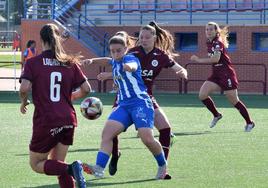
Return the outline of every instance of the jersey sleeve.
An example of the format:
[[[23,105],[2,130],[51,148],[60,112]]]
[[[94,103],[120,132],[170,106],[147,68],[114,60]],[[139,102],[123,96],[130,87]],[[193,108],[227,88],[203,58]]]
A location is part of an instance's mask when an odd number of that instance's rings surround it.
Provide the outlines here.
[[[20,77],[20,82],[22,79],[26,79],[32,82],[34,76],[33,73],[34,73],[33,69],[32,65],[33,67],[33,63],[32,63],[28,61],[27,61],[24,66],[24,68]]]
[[[111,65],[113,65],[113,61],[114,63],[113,59],[112,59],[107,62]]]
[[[137,58],[133,55],[125,55],[123,61],[124,64],[132,63],[130,64],[134,63],[139,64],[139,62]]]
[[[80,67],[76,64],[74,66],[74,78],[73,85],[73,89],[75,89],[81,86],[87,79],[87,78],[82,71]]]
[[[176,62],[167,55],[168,54],[163,54],[163,58],[164,68],[168,68],[172,67],[175,63]]]

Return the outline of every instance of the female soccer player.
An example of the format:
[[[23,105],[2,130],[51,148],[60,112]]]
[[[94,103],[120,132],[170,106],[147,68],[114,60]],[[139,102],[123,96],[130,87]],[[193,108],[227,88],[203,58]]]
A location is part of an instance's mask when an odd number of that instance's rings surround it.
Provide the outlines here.
[[[154,82],[156,78],[160,73],[163,68],[170,68],[177,74],[183,78],[187,79],[187,71],[181,66],[172,59],[178,54],[173,54],[174,48],[174,43],[172,35],[166,30],[160,27],[154,22],[150,22],[149,24],[141,28],[138,40],[137,42],[138,46],[130,49],[128,53],[131,53],[137,57],[141,63],[142,73],[142,77],[144,82],[148,89],[147,91],[153,102],[155,113],[154,125],[158,129],[159,133],[159,140],[163,148],[165,154],[165,158],[168,159],[169,150],[171,141],[170,143],[171,126],[166,115],[162,109],[161,109],[153,95],[153,88]],[[118,150],[118,137],[115,137],[113,141],[113,147],[112,158],[110,163],[109,168],[110,175],[114,175],[117,170],[117,163],[120,156],[120,152]],[[110,74],[106,72],[102,72],[98,77],[101,81],[109,78]],[[100,59],[104,62],[109,60],[109,58],[97,58],[92,60],[92,63],[100,61]],[[133,37],[127,37],[129,40],[129,45],[133,44]],[[126,32],[118,32],[117,35],[122,35],[127,34]]]
[[[102,133],[101,147],[97,155],[96,166],[85,165],[84,170],[94,174],[96,176],[101,178],[104,174],[104,170],[108,162],[113,146],[113,138],[127,129],[130,125],[134,123],[136,129],[137,129],[142,141],[154,156],[158,164],[158,171],[155,179],[164,179],[166,175],[166,162],[164,154],[160,144],[153,136],[154,112],[152,101],[146,91],[146,86],[145,86],[140,73],[142,72],[139,60],[134,56],[130,54],[126,55],[128,50],[126,38],[121,36],[115,36],[110,39],[109,44],[112,60],[108,62],[112,67],[113,79],[118,88],[118,105],[109,116]]]
[[[238,95],[237,89],[238,83],[236,74],[229,57],[227,54],[226,49],[228,46],[228,39],[227,41],[228,32],[227,28],[221,29],[217,23],[213,22],[209,22],[206,26],[207,45],[209,57],[207,58],[200,58],[195,55],[191,56],[191,60],[200,63],[212,63],[213,70],[212,74],[203,84],[200,89],[199,94],[199,98],[208,109],[212,113],[214,117],[210,125],[210,128],[213,128],[216,124],[223,116],[217,110],[213,101],[209,95],[215,91],[222,89],[224,91],[227,98],[230,102],[232,104],[238,109],[240,113],[246,121],[245,131],[250,132],[254,128],[255,124],[251,119],[248,113],[246,106],[239,100]]]
[[[32,97],[35,108],[33,119],[33,130],[32,137],[29,148],[30,150],[30,165],[33,170],[38,173],[44,173],[47,175],[54,175],[58,176],[59,184],[61,188],[74,188],[74,177],[79,187],[86,187],[85,181],[82,172],[82,166],[80,161],[76,161],[69,165],[64,162],[69,147],[73,142],[74,130],[77,123],[76,114],[72,104],[72,100],[82,98],[88,94],[91,88],[86,78],[78,66],[79,56],[69,55],[65,53],[61,44],[61,38],[59,34],[59,30],[57,26],[53,24],[47,24],[40,30],[40,35],[43,52],[39,55],[28,60],[25,65],[21,78],[20,94],[21,104],[20,110],[23,115],[27,112],[28,98],[28,93],[32,88]],[[75,88],[79,88],[79,90],[72,92]]]

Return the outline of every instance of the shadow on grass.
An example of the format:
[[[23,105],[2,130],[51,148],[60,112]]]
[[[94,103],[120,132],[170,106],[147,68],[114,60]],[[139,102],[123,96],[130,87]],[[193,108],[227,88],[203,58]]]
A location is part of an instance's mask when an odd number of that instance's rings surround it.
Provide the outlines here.
[[[213,134],[215,132],[208,131],[204,131],[202,132],[186,132],[172,133],[176,136],[197,136],[195,135],[199,136],[198,135]]]
[[[116,182],[106,183],[95,181],[98,180],[102,180],[100,179],[94,179],[87,181],[87,187],[91,187],[106,186],[120,185],[131,184],[143,183],[144,182],[157,181],[154,179],[147,179],[135,180],[120,182]],[[53,184],[49,185],[38,186],[30,187],[20,187],[23,188],[57,188],[59,187],[58,184]]]
[[[119,185],[132,184],[142,183],[146,182],[155,181],[157,180],[150,178],[152,179],[145,179],[137,180],[133,180],[121,182],[115,182],[107,183],[99,182],[95,181],[95,179],[88,181],[87,182],[87,186],[90,187],[105,186]]]
[[[220,131],[222,132],[214,131],[204,131],[202,132],[187,132],[173,133],[175,136],[196,136],[200,135],[213,134],[222,134],[231,133],[235,134],[241,131]]]
[[[216,132],[206,131],[202,131],[204,132],[187,132],[173,133],[175,136],[193,136],[197,135],[212,134]],[[133,137],[124,137],[119,139],[140,139],[140,138],[136,136],[131,136]],[[159,135],[154,136],[157,137],[159,137]]]
[[[84,152],[95,152],[99,151],[99,148],[90,148],[86,149],[81,149],[69,150],[68,153]],[[124,147],[123,147],[119,149],[122,150],[134,150],[145,149],[141,147],[141,148]],[[15,154],[15,156],[28,156],[30,155],[25,153],[23,154]]]
[[[93,149],[83,149],[69,150],[68,153],[81,152],[88,152],[97,151],[95,152],[99,151],[99,148],[93,148],[95,149],[91,148]],[[137,148],[127,147],[123,147],[119,149],[122,150],[131,150],[140,149],[144,149],[142,148]]]

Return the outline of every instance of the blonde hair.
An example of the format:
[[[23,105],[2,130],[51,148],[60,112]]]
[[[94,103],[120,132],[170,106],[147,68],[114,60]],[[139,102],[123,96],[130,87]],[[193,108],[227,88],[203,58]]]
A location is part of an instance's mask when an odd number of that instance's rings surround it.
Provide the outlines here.
[[[214,26],[215,30],[216,30],[217,34],[222,42],[223,42],[225,48],[228,48],[229,44],[228,38],[229,34],[228,28],[226,25],[225,27],[221,29],[217,23],[215,22],[209,22],[208,21],[207,26],[210,25]]]
[[[115,36],[120,36],[124,38],[125,38],[127,47],[130,48],[136,47],[135,46],[135,45],[138,39],[135,37],[131,36],[125,31],[119,31],[117,32],[116,32]]]
[[[174,39],[170,32],[160,27],[156,22],[152,21],[147,25],[142,27],[141,30],[146,30],[151,31],[152,35],[156,36],[156,38],[155,47],[156,47],[165,52],[170,58],[175,58],[173,57],[179,56],[179,54],[175,52],[174,43]]]
[[[50,46],[54,56],[55,56],[58,61],[64,64],[69,65],[75,63],[79,64],[80,58],[82,57],[80,54],[74,55],[67,54],[64,49],[61,43],[62,43],[62,37],[61,37],[59,29],[55,24],[50,23],[45,25],[44,25],[40,31],[40,35],[43,42],[48,44]]]

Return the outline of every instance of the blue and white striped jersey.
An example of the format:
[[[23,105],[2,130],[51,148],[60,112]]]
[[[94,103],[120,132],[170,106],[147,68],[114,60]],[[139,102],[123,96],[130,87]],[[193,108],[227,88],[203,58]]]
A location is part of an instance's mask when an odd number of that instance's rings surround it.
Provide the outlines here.
[[[119,89],[118,93],[119,105],[133,104],[133,103],[141,101],[148,100],[148,95],[146,91],[147,89],[142,79],[141,72],[141,66],[139,61],[135,56],[131,54],[128,54],[124,56],[122,60],[118,61],[114,60],[114,59],[110,61],[111,66],[112,64],[112,68],[113,78],[114,82]],[[130,63],[137,63],[138,67],[136,71],[132,72],[124,71],[123,68],[123,64],[127,64]]]

